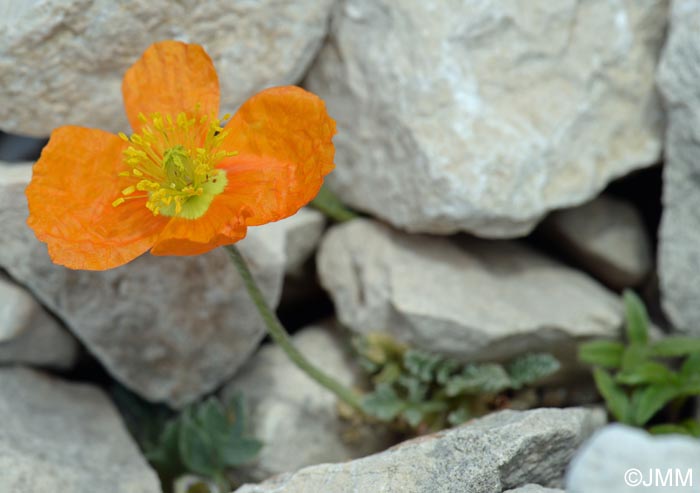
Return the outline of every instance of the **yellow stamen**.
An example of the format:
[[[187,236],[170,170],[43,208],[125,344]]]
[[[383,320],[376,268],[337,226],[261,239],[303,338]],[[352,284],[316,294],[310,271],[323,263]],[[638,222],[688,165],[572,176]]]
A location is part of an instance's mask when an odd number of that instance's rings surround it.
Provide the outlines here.
[[[130,144],[124,152],[124,161],[131,168],[130,172],[120,172],[118,176],[139,179],[122,190],[123,197],[117,198],[112,204],[115,208],[131,198],[146,198],[145,207],[155,215],[176,216],[188,219],[196,219],[205,213],[214,197],[223,191],[228,183],[225,172],[216,168],[221,160],[236,154],[220,148],[228,132],[221,127],[221,120],[206,115],[195,119],[182,112],[176,115],[155,113],[149,116],[138,114],[143,125],[139,133],[128,137],[123,133],[118,136]],[[137,190],[146,192],[147,195],[128,197]],[[231,115],[224,115],[227,120]]]

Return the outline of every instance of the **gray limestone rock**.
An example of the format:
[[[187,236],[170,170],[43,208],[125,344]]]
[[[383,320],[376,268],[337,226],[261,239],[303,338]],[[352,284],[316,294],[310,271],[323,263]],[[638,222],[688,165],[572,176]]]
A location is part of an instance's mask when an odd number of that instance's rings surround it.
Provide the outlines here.
[[[507,358],[530,351],[551,351],[569,361],[578,342],[584,338],[616,337],[622,324],[622,311],[618,298],[586,275],[547,258],[518,243],[470,239],[452,240],[445,238],[410,235],[369,220],[358,219],[332,228],[323,239],[317,259],[320,281],[333,298],[340,321],[356,333],[383,331],[414,347],[463,359],[488,360]]]
[[[57,126],[70,124],[94,127],[112,131],[126,131],[128,126],[122,104],[121,83],[125,70],[136,61],[151,43],[167,39],[176,39],[203,45],[214,61],[221,85],[221,113],[231,112],[247,98],[264,87],[298,82],[315,56],[326,33],[328,20],[333,0],[297,0],[290,2],[263,0],[250,2],[221,0],[198,1],[192,0],[131,0],[125,3],[106,0],[37,0],[24,2],[0,0],[0,129],[14,133],[46,136]]]
[[[597,432],[581,449],[573,459],[566,477],[567,493],[635,493],[641,491],[645,493],[696,493],[700,476],[700,440],[681,435],[669,435],[653,436],[642,430],[618,424],[612,424]],[[658,479],[656,471],[660,471],[661,475]],[[665,477],[671,471],[670,479]],[[681,472],[679,477],[675,471]]]
[[[550,239],[555,242],[590,273],[611,287],[618,289],[637,286],[648,276],[653,266],[652,245],[641,216],[631,203],[607,195],[602,195],[591,201],[578,207],[554,212],[543,224],[545,232],[549,234]]]
[[[148,465],[129,435],[113,405],[102,392],[90,386],[63,382],[33,371],[18,368],[0,370],[0,490],[4,493],[45,493],[49,492],[94,493],[161,493],[157,475]]]
[[[565,493],[564,490],[558,489],[548,488],[534,484],[530,484],[504,492],[505,493]]]
[[[249,481],[260,481],[277,474],[294,471],[303,467],[323,462],[339,462],[349,460],[382,450],[391,445],[391,435],[383,430],[360,426],[339,416],[337,398],[300,371],[277,345],[266,345],[259,350],[223,390],[225,398],[241,392],[247,402],[251,433],[264,444],[259,456],[250,464],[240,468],[239,475]],[[352,386],[357,383],[357,370],[352,363],[339,331],[329,323],[321,326],[308,327],[294,335],[293,342],[305,356],[342,384]]]
[[[12,282],[4,276],[0,275],[0,364],[17,363],[65,369],[72,367],[78,355],[79,345],[73,336],[35,300],[29,292]]]
[[[519,237],[529,232],[547,211],[582,203],[597,195],[610,180],[658,161],[662,144],[662,113],[655,90],[653,77],[666,25],[667,0],[530,0],[490,0],[446,3],[442,0],[345,0],[338,3],[333,13],[329,38],[307,77],[306,86],[323,97],[338,123],[338,167],[328,180],[333,189],[347,204],[387,220],[395,226],[413,232],[445,233],[464,231],[491,238]]]
[[[700,219],[697,213],[700,207],[700,91],[700,3],[694,0],[673,0],[668,40],[662,54],[658,74],[658,84],[668,112],[665,149],[665,161],[663,181],[663,211],[659,235],[658,267],[663,308],[670,319],[677,328],[700,335],[700,286],[694,275],[700,268]]]
[[[456,428],[402,443],[384,452],[350,462],[312,466],[293,473],[278,476],[258,485],[244,485],[235,493],[346,493],[351,491],[393,493],[498,493],[533,482],[552,487],[560,486],[567,465],[578,447],[605,420],[603,411],[578,408],[564,409],[541,409],[523,412],[501,411]]]

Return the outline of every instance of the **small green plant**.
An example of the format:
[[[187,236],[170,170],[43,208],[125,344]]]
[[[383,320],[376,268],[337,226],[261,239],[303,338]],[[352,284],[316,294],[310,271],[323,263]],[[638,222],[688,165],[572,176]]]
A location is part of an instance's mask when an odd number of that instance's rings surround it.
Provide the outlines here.
[[[556,372],[561,367],[555,358],[547,354],[532,354],[519,357],[505,365],[490,363],[463,364],[452,359],[425,352],[406,348],[385,334],[371,334],[354,340],[362,365],[370,375],[374,389],[363,397],[363,407],[366,413],[382,422],[391,422],[401,429],[422,433],[441,429],[487,413],[507,401],[506,391],[518,391]]]
[[[154,448],[145,451],[146,456],[165,481],[169,482],[186,473],[195,474],[212,480],[218,484],[221,491],[228,491],[231,486],[227,473],[230,468],[241,465],[253,459],[259,451],[262,445],[259,441],[245,436],[244,412],[242,398],[238,395],[226,406],[213,397],[185,408],[180,414],[166,423]]]
[[[242,397],[238,394],[225,406],[218,399],[211,397],[202,402],[192,404],[177,414],[164,406],[146,402],[123,387],[114,385],[111,393],[129,429],[146,456],[160,476],[165,491],[171,491],[175,480],[183,475],[191,474],[213,481],[221,491],[230,491],[232,486],[228,472],[230,468],[246,463],[255,457],[261,448],[260,442],[245,435],[244,405]],[[205,491],[206,485],[200,482],[187,491]]]
[[[594,366],[593,375],[596,385],[610,412],[617,421],[639,427],[644,427],[664,409],[671,419],[671,423],[652,426],[648,430],[655,433],[682,433],[700,437],[700,424],[693,420],[680,420],[678,415],[689,397],[700,395],[700,339],[684,337],[668,337],[652,342],[649,337],[649,320],[645,306],[638,296],[629,290],[623,294],[626,324],[626,344],[616,341],[602,340],[581,344],[579,351],[580,360]]]

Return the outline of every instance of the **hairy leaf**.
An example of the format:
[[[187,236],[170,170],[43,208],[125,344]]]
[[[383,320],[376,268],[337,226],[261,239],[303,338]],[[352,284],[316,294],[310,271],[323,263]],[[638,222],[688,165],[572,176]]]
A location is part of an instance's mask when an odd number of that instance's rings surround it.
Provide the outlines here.
[[[497,393],[510,387],[511,383],[511,379],[502,366],[498,364],[472,364],[464,367],[463,371],[449,380],[445,389],[448,396],[454,396],[462,394]]]
[[[506,368],[511,380],[511,388],[518,389],[525,385],[532,384],[557,372],[560,368],[560,364],[558,360],[551,355],[542,353],[543,354],[527,354],[519,357],[512,361]]]
[[[197,426],[196,422],[192,418],[182,420],[179,427],[178,448],[183,464],[191,471],[197,474],[210,478],[215,477],[221,469],[222,465],[218,456],[213,442],[206,432]]]
[[[635,385],[650,384],[654,383],[676,385],[679,381],[679,377],[664,365],[653,361],[646,361],[628,370],[624,370],[617,374],[615,378],[615,382],[627,385]]]
[[[626,330],[628,341],[633,344],[646,345],[648,341],[648,315],[644,304],[637,294],[630,290],[625,290],[623,297],[625,310]]]
[[[595,368],[593,372],[594,380],[599,391],[605,400],[608,408],[613,416],[620,422],[630,424],[630,403],[629,399],[622,388],[618,386],[608,372],[600,368]]]
[[[626,372],[630,372],[643,365],[649,361],[650,355],[650,350],[648,346],[636,343],[632,343],[626,347],[623,353],[621,369]]]
[[[469,409],[465,407],[460,407],[449,414],[447,420],[450,425],[455,426],[464,423],[473,417]]]
[[[443,358],[437,355],[421,351],[411,349],[406,352],[403,359],[404,365],[409,372],[417,377],[424,382],[431,382],[435,376],[435,371],[439,364],[442,362]]]
[[[690,419],[677,424],[670,423],[657,425],[650,427],[648,431],[654,434],[681,434],[690,436],[700,438],[700,422]]]
[[[370,415],[384,421],[390,421],[397,417],[406,407],[406,402],[400,398],[394,389],[390,385],[384,384],[379,384],[376,388],[374,392],[367,394],[363,397],[362,404],[363,410]]]
[[[680,374],[684,380],[700,380],[700,353],[694,353],[689,355],[683,363],[680,370]]]
[[[256,457],[263,445],[260,441],[249,438],[239,438],[235,440],[231,440],[220,446],[219,451],[221,457],[225,465],[229,467],[239,466],[248,462]]]
[[[579,346],[579,359],[585,363],[606,368],[619,368],[622,364],[622,358],[625,348],[621,342],[604,340],[585,342]]]
[[[643,426],[661,409],[672,400],[680,394],[679,388],[666,384],[654,384],[641,389],[637,390],[639,397],[635,403],[635,407],[633,411],[633,423],[638,426]]]
[[[651,344],[651,351],[654,356],[663,357],[678,357],[700,352],[700,339],[697,339],[685,337],[668,337]]]

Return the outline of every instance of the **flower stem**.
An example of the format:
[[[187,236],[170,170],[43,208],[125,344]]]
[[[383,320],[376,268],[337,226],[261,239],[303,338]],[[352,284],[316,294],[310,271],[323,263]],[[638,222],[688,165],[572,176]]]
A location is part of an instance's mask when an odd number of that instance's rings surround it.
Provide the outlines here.
[[[234,265],[242,278],[248,292],[260,314],[272,339],[282,348],[293,363],[315,381],[332,392],[345,403],[362,412],[362,408],[358,394],[325,373],[307,359],[293,344],[291,338],[275,314],[270,308],[252,275],[245,260],[235,245],[229,245],[224,247],[228,253]]]
[[[320,190],[316,197],[312,201],[310,205],[326,215],[327,217],[336,222],[345,222],[360,217],[357,213],[353,211],[346,206],[324,185]]]

